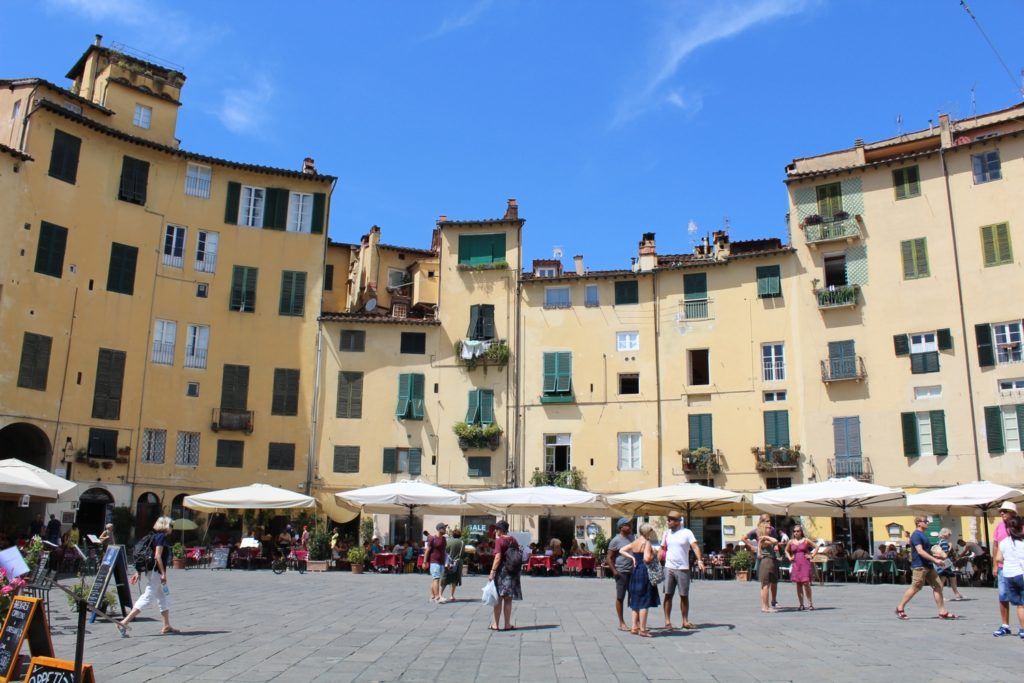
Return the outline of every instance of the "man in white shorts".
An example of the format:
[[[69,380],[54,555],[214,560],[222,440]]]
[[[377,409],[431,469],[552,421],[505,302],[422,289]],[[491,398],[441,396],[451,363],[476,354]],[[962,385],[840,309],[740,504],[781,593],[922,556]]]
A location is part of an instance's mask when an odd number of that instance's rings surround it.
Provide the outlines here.
[[[667,516],[668,529],[662,538],[662,546],[665,551],[665,597],[663,603],[666,629],[672,629],[671,612],[673,597],[678,587],[680,598],[680,607],[683,629],[693,629],[698,628],[689,619],[689,589],[691,577],[689,555],[691,548],[696,555],[698,568],[703,572],[704,566],[701,550],[693,533],[682,525],[682,518],[680,512],[672,511]]]

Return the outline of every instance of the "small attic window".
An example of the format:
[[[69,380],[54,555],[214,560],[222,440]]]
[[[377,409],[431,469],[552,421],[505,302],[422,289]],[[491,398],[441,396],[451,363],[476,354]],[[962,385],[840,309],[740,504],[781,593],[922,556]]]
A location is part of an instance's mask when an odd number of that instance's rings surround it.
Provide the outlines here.
[[[538,267],[535,272],[535,276],[540,278],[553,277],[557,277],[557,268],[548,266],[543,267]]]

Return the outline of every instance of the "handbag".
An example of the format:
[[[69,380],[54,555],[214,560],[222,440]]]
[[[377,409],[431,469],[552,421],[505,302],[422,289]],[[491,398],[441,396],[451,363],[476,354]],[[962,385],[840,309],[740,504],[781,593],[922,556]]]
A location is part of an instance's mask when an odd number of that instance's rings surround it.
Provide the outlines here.
[[[649,562],[645,563],[648,573],[649,582],[654,586],[661,584],[664,580],[664,572],[661,564],[656,557]]]

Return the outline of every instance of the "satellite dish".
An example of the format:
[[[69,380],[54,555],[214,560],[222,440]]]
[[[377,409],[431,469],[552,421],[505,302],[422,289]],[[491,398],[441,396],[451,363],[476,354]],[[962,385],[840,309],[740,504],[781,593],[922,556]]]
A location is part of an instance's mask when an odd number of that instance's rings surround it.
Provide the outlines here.
[[[371,312],[376,309],[377,305],[377,298],[371,298],[367,300],[367,301],[363,309],[367,312]]]
[[[563,248],[559,246],[553,247],[553,258],[557,259],[561,259],[563,256]]]

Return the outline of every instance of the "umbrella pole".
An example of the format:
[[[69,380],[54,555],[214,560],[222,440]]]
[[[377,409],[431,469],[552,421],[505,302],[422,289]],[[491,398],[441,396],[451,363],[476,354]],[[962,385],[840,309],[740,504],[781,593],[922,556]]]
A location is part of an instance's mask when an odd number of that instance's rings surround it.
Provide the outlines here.
[[[991,546],[990,534],[987,513],[987,508],[983,510],[983,518],[985,534],[986,543],[986,547],[988,551],[990,557],[994,556]],[[993,561],[992,565],[994,570],[995,564]]]

